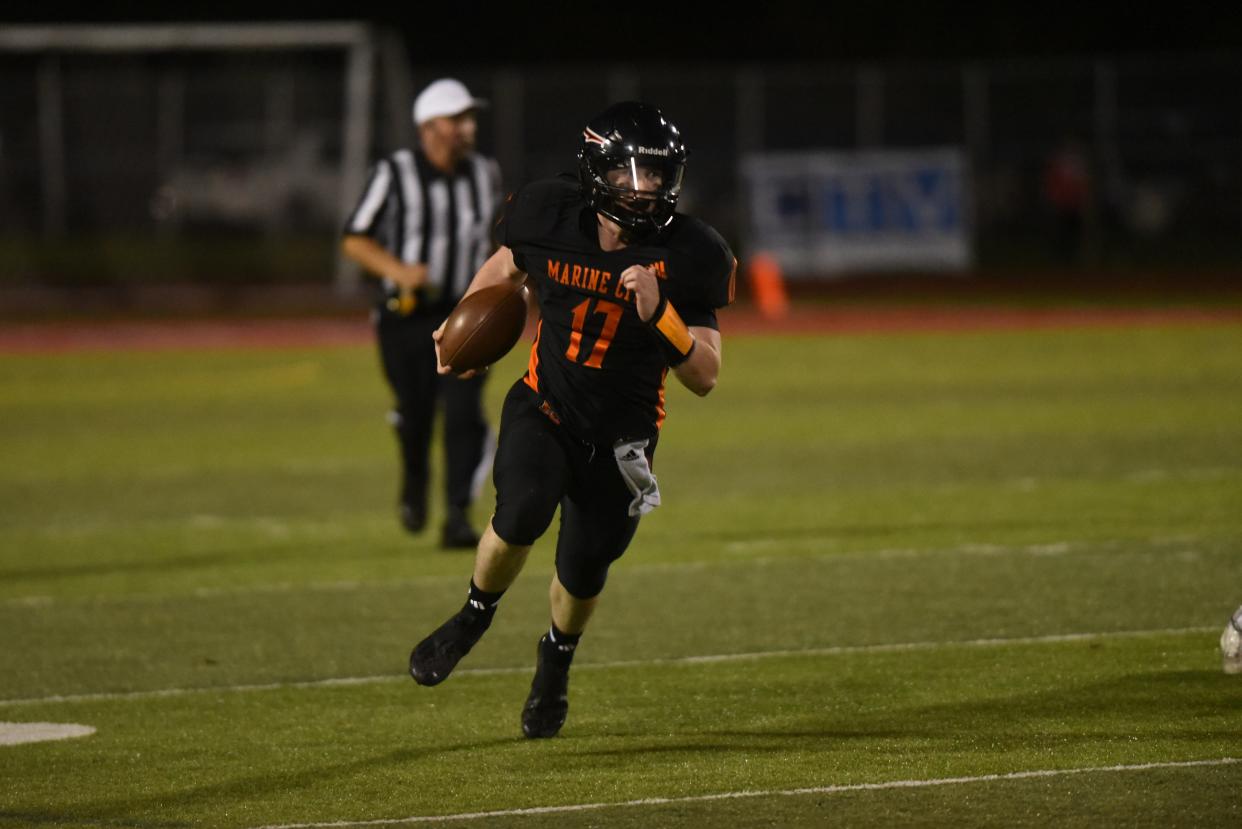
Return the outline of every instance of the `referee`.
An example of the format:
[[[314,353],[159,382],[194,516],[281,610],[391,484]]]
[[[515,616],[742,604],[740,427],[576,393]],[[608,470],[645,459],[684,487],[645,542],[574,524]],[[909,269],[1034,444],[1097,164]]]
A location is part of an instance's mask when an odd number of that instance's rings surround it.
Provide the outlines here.
[[[479,540],[468,519],[468,509],[490,464],[493,440],[482,410],[481,395],[485,374],[465,380],[438,375],[432,334],[445,319],[494,248],[490,236],[501,195],[499,166],[474,151],[477,126],[476,111],[487,102],[474,98],[461,82],[447,78],[433,82],[416,97],[412,114],[419,133],[419,148],[398,150],[376,163],[360,200],[345,228],[342,251],[380,281],[379,301],[373,313],[384,372],[396,400],[390,417],[399,441],[403,472],[400,499],[401,522],[411,532],[421,532],[427,521],[430,433],[438,399],[443,399],[447,513],[440,540],[445,548],[474,548]]]

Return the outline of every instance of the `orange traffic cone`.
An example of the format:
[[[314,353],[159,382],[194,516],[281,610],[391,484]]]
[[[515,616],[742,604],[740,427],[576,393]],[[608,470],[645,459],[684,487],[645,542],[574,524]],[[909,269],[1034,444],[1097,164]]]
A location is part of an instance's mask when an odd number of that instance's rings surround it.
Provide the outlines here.
[[[748,269],[748,279],[754,301],[761,315],[768,319],[781,319],[789,314],[789,300],[779,264],[775,257],[765,252],[760,252],[751,257]]]

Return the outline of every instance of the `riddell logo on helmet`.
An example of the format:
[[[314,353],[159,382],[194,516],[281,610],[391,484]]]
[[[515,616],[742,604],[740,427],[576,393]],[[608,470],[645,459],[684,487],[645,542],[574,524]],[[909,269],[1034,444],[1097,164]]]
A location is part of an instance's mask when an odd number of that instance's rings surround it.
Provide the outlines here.
[[[666,148],[658,149],[639,146],[637,151],[642,154],[657,155],[666,157],[670,155],[670,151]]]

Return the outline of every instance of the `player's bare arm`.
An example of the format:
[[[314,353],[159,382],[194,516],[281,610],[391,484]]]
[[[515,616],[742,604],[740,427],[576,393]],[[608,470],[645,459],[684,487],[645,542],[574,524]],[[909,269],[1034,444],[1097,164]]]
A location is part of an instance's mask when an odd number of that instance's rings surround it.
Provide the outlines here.
[[[526,274],[517,267],[512,251],[508,247],[500,246],[497,250],[483,265],[476,274],[465,292],[463,298],[481,289],[509,281],[519,283],[525,280]]]
[[[695,346],[687,360],[674,368],[674,373],[684,386],[699,396],[705,396],[715,387],[721,366],[721,338],[718,330],[701,326],[691,326],[689,330],[695,341]]]
[[[718,331],[708,327],[696,326],[687,329],[692,340],[688,358],[674,368],[674,372],[680,382],[697,395],[704,396],[713,389],[717,381],[721,363],[721,341]],[[653,270],[640,265],[633,265],[621,274],[621,285],[634,293],[637,313],[643,322],[651,323],[653,318],[660,309],[661,298],[657,276]]]
[[[403,262],[395,257],[377,242],[368,236],[360,234],[347,234],[342,243],[342,249],[345,255],[371,273],[389,280],[403,288],[414,290],[419,288],[425,283],[427,276],[427,266],[422,263],[411,264]]]
[[[481,289],[496,285],[500,285],[506,282],[520,283],[526,279],[526,274],[517,267],[512,251],[508,247],[500,246],[478,271],[463,295],[463,299]],[[440,356],[440,344],[445,324],[440,325],[432,335],[436,345],[437,372],[444,375],[453,373],[450,367],[443,365]],[[456,375],[464,379],[474,376],[480,372],[472,370]]]

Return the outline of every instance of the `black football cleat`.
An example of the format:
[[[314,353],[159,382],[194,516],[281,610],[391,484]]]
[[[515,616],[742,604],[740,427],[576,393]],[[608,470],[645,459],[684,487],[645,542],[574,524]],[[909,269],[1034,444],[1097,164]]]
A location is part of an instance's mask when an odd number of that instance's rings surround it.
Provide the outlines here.
[[[537,651],[537,667],[530,691],[522,712],[522,726],[524,735],[528,738],[549,738],[555,736],[566,721],[568,705],[569,660],[556,653],[546,634],[541,638]]]
[[[446,679],[457,664],[475,645],[491,624],[492,613],[481,611],[467,605],[417,645],[411,653],[409,663],[410,674],[419,685],[434,686]]]

